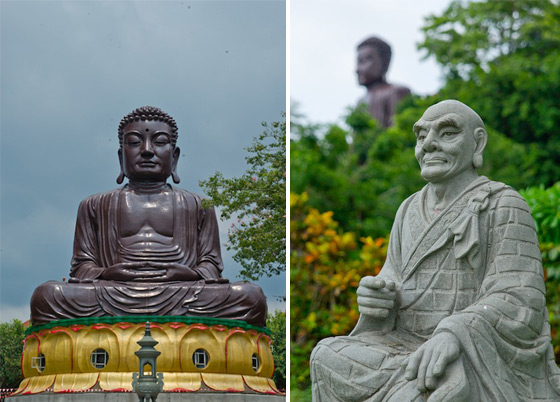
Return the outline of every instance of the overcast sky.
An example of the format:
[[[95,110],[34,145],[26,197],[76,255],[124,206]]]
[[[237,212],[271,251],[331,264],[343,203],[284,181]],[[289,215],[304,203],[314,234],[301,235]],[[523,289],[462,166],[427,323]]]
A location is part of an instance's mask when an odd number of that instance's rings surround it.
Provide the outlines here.
[[[201,194],[198,182],[221,170],[226,177],[238,176],[245,171],[245,149],[262,130],[261,123],[281,120],[281,114],[286,108],[286,40],[285,1],[161,1],[157,2],[109,1],[9,1],[1,0],[0,130],[1,144],[0,183],[1,187],[0,320],[29,319],[28,303],[34,288],[46,281],[68,277],[77,207],[85,196],[118,187],[115,180],[119,172],[117,156],[117,127],[121,118],[137,107],[147,105],[158,106],[174,117],[179,127],[179,145],[182,149],[178,172],[182,180],[179,186]],[[275,298],[285,295],[285,275],[259,282],[268,297],[270,311],[285,306]],[[235,279],[240,268],[224,249],[225,277]],[[226,241],[226,223],[221,223],[222,242]]]
[[[433,59],[422,61],[423,53],[417,50],[416,43],[424,39],[420,29],[426,16],[433,14],[439,15],[450,5],[450,0],[431,0],[427,1],[407,0],[295,0],[291,2],[290,39],[290,98],[299,104],[297,111],[305,115],[307,119],[315,123],[336,122],[346,113],[348,106],[354,106],[365,93],[365,88],[358,85],[355,72],[356,64],[356,46],[364,39],[372,35],[379,36],[392,46],[392,59],[387,78],[389,82],[405,85],[417,94],[433,94],[441,87],[441,70]]]

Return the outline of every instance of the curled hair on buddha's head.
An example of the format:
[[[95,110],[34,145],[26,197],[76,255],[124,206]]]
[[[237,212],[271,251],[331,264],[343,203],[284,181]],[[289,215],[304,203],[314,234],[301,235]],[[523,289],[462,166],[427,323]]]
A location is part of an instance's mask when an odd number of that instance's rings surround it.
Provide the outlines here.
[[[392,53],[391,46],[385,41],[378,37],[373,36],[363,40],[359,45],[358,43],[357,49],[365,47],[372,47],[376,49],[381,59],[382,66],[383,70],[383,74],[387,73],[391,59]]]
[[[172,128],[171,139],[171,143],[175,148],[178,135],[178,128],[174,119],[169,115],[157,107],[148,106],[144,106],[136,109],[124,117],[122,119],[119,124],[118,131],[119,144],[122,148],[123,142],[124,129],[126,125],[135,121],[146,120],[161,121],[166,123]]]

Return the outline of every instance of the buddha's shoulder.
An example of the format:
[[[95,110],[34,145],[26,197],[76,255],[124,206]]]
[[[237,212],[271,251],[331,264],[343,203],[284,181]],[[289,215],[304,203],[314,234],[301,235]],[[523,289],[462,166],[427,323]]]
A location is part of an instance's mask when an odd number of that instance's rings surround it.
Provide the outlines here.
[[[203,215],[209,210],[213,210],[212,202],[206,198],[198,194],[191,192],[187,190],[178,188],[173,186],[172,188],[175,199],[178,206],[183,205],[189,210],[194,211],[194,210],[198,211]]]
[[[80,204],[80,205],[94,208],[100,204],[116,202],[123,191],[126,192],[126,185],[125,187],[117,188],[104,192],[91,195],[85,198]],[[182,201],[188,205],[195,205],[200,208],[202,208],[204,198],[200,195],[184,189],[173,186],[169,186],[176,200]]]
[[[391,93],[396,94],[401,97],[407,96],[411,94],[411,90],[407,87],[406,86],[392,83],[390,83],[389,87]]]
[[[175,196],[181,197],[185,199],[194,201],[198,202],[202,202],[203,198],[201,195],[192,192],[185,189],[179,188],[174,186],[170,186]]]
[[[82,200],[81,204],[87,204],[96,203],[101,201],[105,199],[109,199],[116,196],[121,192],[122,188],[117,188],[103,192],[91,195]]]

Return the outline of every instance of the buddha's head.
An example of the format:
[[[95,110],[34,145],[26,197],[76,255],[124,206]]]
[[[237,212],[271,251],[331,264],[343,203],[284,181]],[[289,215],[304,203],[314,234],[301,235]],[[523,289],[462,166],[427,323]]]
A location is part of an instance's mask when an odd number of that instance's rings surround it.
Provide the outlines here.
[[[118,135],[120,147],[118,153],[121,170],[116,182],[121,184],[125,176],[132,181],[166,181],[168,177],[172,176],[174,182],[179,184],[179,178],[176,171],[180,150],[176,145],[178,133],[178,128],[174,119],[159,108],[146,106],[134,110],[122,119],[118,128]]]
[[[474,171],[482,166],[483,158],[483,151],[486,145],[487,137],[483,121],[476,112],[466,105],[456,100],[445,100],[428,108],[413,128],[417,138],[415,154],[421,169],[421,174],[424,179],[430,182],[441,182],[450,180],[469,170]]]
[[[357,64],[356,71],[359,84],[367,87],[381,80],[384,80],[390,64],[392,54],[390,45],[378,37],[369,37],[360,43],[357,47]]]

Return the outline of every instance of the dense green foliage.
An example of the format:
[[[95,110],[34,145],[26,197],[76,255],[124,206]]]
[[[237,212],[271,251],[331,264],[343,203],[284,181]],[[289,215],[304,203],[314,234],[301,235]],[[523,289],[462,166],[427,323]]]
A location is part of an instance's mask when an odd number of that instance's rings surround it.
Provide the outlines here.
[[[312,402],[312,394],[311,387],[304,389],[297,388],[293,386],[290,389],[290,401],[295,402]]]
[[[381,129],[363,108],[351,111],[346,120],[348,130],[339,126],[293,125],[294,138],[291,142],[291,191],[297,193],[308,192],[309,205],[321,211],[333,211],[343,230],[355,232],[360,236],[383,237],[389,233],[397,208],[403,200],[421,188],[425,183],[421,176],[414,154],[415,138],[411,128],[428,106],[440,99],[433,97],[424,100],[413,96],[401,106],[401,112],[395,117],[396,125],[386,130]],[[523,188],[534,183],[537,153],[534,146],[518,144],[488,127],[489,136],[488,145],[485,151],[485,163],[480,173],[492,179],[505,182],[516,188]]]
[[[242,265],[241,275],[245,278],[255,280],[264,275],[269,276],[276,275],[285,270],[285,238],[286,172],[286,122],[275,122],[270,125],[263,123],[264,130],[247,149],[250,155],[245,158],[249,167],[241,177],[229,179],[224,177],[222,173],[218,172],[208,179],[200,183],[212,201],[213,205],[221,207],[221,219],[237,218],[237,223],[232,223],[228,236],[227,250],[235,250],[234,260]]]
[[[544,244],[554,243],[560,246],[560,182],[547,189],[542,185],[535,187],[529,188],[521,192],[531,208],[532,214],[536,224],[540,242]],[[551,254],[551,260],[556,260],[559,255]]]
[[[545,189],[544,186],[532,187],[521,192],[522,196],[526,199],[531,209],[536,223],[539,240],[545,271],[547,295],[547,305],[549,312],[549,320],[552,331],[551,333],[557,362],[560,362],[560,181],[552,187]]]
[[[379,273],[385,258],[387,243],[385,237],[374,240],[370,237],[358,239],[355,233],[343,232],[332,218],[333,212],[321,213],[307,205],[307,195],[291,194],[290,200],[291,210],[290,235],[291,246],[290,263],[290,278],[291,324],[290,328],[291,350],[291,388],[306,388],[309,384],[309,357],[312,349],[320,339],[330,336],[347,334],[356,323],[359,316],[356,301],[356,294],[349,289],[356,288],[361,277]]]
[[[487,125],[503,133],[508,137],[520,143],[538,145],[539,160],[536,166],[538,182],[549,186],[560,179],[560,138],[557,134],[557,128],[560,124],[560,111],[558,97],[560,90],[560,8],[557,1],[549,0],[481,1],[471,2],[454,0],[442,16],[429,16],[424,27],[425,40],[418,46],[442,65],[448,81],[438,95],[444,98],[456,98],[467,104],[479,113]]]
[[[286,388],[286,314],[284,311],[276,310],[273,314],[269,313],[267,317],[267,327],[271,330],[272,346],[272,352],[275,366],[273,378],[277,387],[282,390]]]
[[[24,332],[24,328],[21,321],[15,319],[8,323],[0,323],[0,388],[17,388],[22,380],[21,363],[21,357],[23,348]]]
[[[364,109],[358,109],[347,117],[348,130],[336,125],[321,128],[313,126],[296,126],[297,134],[296,139],[291,142],[291,190],[296,193],[307,192],[309,196],[309,205],[321,211],[332,211],[345,230],[354,231],[361,235],[381,236],[389,231],[395,211],[395,203],[420,188],[422,181],[419,176],[410,174],[410,164],[415,162],[412,149],[413,136],[411,131],[404,133],[398,130],[383,131]],[[403,184],[393,188],[391,183],[397,182]],[[396,161],[390,164],[385,161]]]

